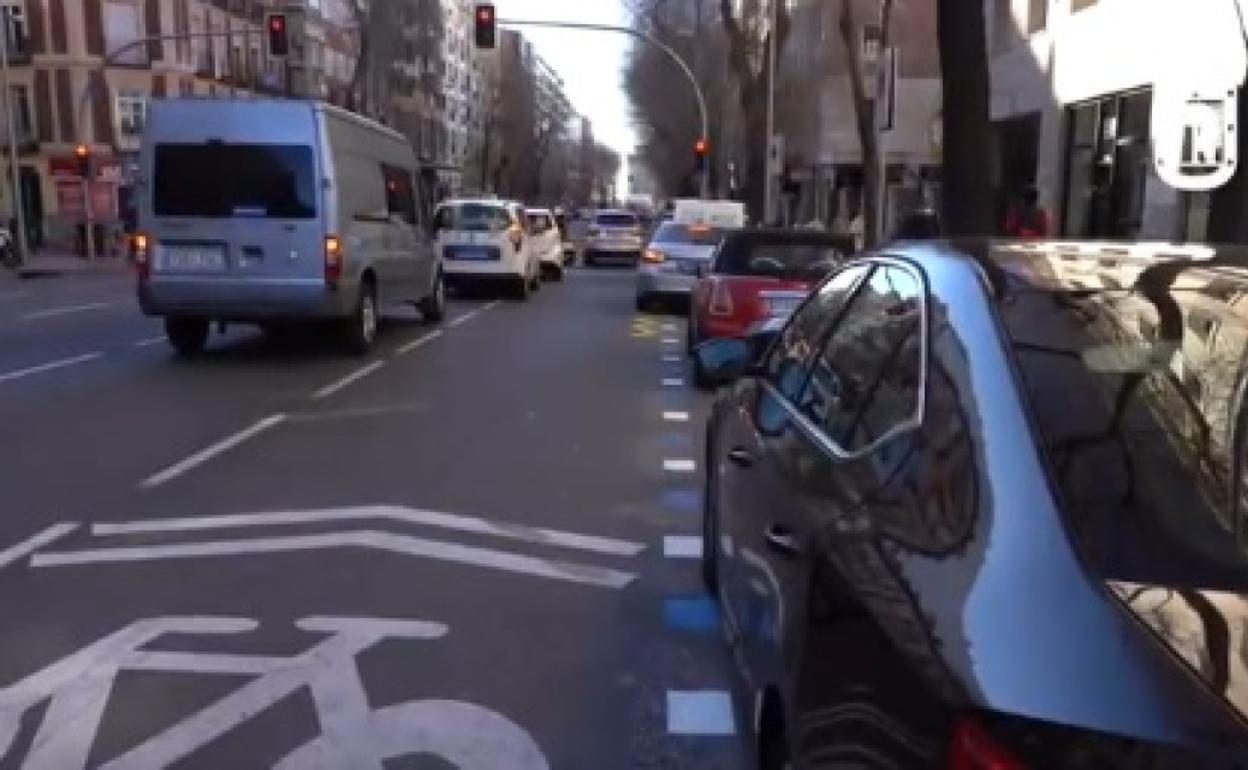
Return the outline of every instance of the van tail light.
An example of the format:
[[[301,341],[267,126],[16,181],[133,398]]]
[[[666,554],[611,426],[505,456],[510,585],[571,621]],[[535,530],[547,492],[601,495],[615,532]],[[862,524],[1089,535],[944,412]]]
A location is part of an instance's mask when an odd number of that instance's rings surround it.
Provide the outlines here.
[[[324,250],[324,277],[327,284],[331,287],[335,287],[342,276],[343,264],[343,250],[342,241],[338,235],[325,235]]]
[[[948,755],[947,770],[1026,770],[1026,766],[998,743],[980,723],[970,718],[965,717],[960,719],[954,729]]]
[[[140,280],[146,280],[150,275],[150,262],[151,256],[149,236],[145,233],[137,232],[131,238],[131,254]]]
[[[663,252],[653,249],[646,249],[641,259],[646,263],[657,264],[664,262],[666,258],[665,254]]]
[[[714,316],[732,316],[734,311],[732,296],[729,286],[726,282],[713,279],[709,303],[709,313]]]

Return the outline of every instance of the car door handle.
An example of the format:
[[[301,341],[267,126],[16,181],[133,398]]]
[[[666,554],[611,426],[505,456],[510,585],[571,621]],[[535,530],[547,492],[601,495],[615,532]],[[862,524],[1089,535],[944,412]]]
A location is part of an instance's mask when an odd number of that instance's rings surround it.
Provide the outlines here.
[[[752,454],[742,447],[734,447],[728,453],[728,459],[735,464],[743,468],[748,468],[752,466],[754,462],[754,458]]]
[[[772,525],[765,530],[765,538],[768,544],[772,549],[785,555],[794,556],[801,553],[801,548],[794,534],[785,527],[778,525]]]

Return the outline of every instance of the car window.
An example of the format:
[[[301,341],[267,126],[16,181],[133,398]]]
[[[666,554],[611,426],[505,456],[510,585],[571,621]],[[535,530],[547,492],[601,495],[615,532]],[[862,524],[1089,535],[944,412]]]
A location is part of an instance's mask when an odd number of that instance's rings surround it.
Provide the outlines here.
[[[844,244],[833,241],[784,238],[770,239],[764,238],[740,237],[726,240],[717,254],[713,271],[719,274],[744,276],[763,275],[800,279],[825,274],[848,257],[849,251]]]
[[[822,348],[800,401],[802,410],[821,427],[829,439],[848,452],[862,451],[897,427],[915,418],[918,412],[922,376],[922,285],[911,269],[890,265],[877,268],[856,294]]]
[[[314,218],[317,210],[317,186],[312,148],[304,145],[231,144],[213,142],[194,144],[162,143],[155,146],[152,203],[155,215],[187,217]]]
[[[723,235],[723,231],[717,228],[707,227],[692,227],[687,225],[668,222],[661,225],[652,237],[652,243],[689,244],[714,246],[719,243]]]
[[[480,232],[503,231],[511,224],[511,218],[507,210],[495,205],[472,203],[445,204],[438,210],[435,221],[437,228],[441,230],[450,230]]]
[[[788,399],[796,401],[804,386],[808,371],[823,335],[840,313],[847,300],[871,268],[870,264],[860,264],[848,268],[831,277],[800,307],[783,331],[769,355],[765,368],[767,381]]]
[[[411,173],[401,168],[382,164],[382,171],[385,183],[387,214],[398,214],[408,224],[414,225],[418,222],[417,215],[416,198]]]
[[[635,216],[628,214],[600,214],[595,217],[595,224],[600,226],[615,227],[637,227],[639,223]]]

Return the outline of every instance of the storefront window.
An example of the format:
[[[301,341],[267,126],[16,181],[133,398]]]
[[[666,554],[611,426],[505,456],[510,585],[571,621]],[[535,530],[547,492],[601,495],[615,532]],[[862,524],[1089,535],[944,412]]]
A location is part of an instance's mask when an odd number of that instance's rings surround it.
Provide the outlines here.
[[[1151,169],[1149,155],[1149,120],[1152,94],[1146,91],[1108,97],[1089,103],[1070,108],[1067,150],[1067,181],[1064,199],[1063,231],[1066,236],[1095,239],[1129,239],[1138,237],[1143,223]]]

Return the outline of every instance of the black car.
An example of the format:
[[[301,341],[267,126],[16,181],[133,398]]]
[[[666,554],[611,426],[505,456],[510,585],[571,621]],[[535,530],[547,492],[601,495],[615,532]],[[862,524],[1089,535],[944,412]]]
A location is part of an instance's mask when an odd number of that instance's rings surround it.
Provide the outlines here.
[[[703,570],[744,676],[742,702],[761,768],[812,767],[1075,768],[1248,768],[1248,467],[1244,463],[1248,432],[1248,253],[1219,254],[1210,260],[1055,243],[912,243],[847,263],[817,288],[786,323],[702,345],[695,352],[707,373],[724,385],[707,427]]]

